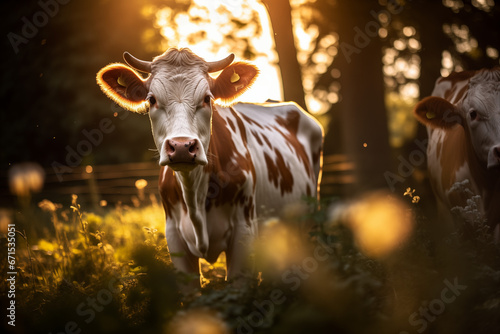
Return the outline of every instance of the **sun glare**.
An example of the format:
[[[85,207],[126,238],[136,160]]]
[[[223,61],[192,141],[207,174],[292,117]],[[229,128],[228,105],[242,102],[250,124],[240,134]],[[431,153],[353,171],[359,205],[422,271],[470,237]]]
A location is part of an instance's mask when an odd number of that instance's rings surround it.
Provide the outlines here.
[[[155,52],[160,53],[171,47],[185,47],[190,49],[195,53],[208,61],[220,60],[231,53],[235,54],[237,60],[249,60],[259,68],[260,72],[259,76],[251,89],[238,98],[239,101],[254,102],[263,102],[268,99],[282,100],[282,90],[274,43],[271,30],[270,22],[265,6],[256,0],[231,1],[227,0],[216,1],[210,0],[193,0],[188,9],[164,7],[158,8],[151,6],[143,8],[142,15],[155,21],[154,26],[160,33],[162,39],[160,44],[152,42],[154,35],[154,31],[146,31],[142,37],[146,45],[157,45]]]
[[[390,143],[392,147],[401,147],[415,136],[417,129],[417,123],[412,113],[413,108],[420,96],[420,88],[418,82],[420,75],[420,65],[421,61],[418,53],[421,48],[421,44],[415,27],[411,26],[403,26],[396,34],[391,46],[384,49],[382,58],[384,79],[386,89],[385,102],[387,110],[388,122],[390,133]]]
[[[332,86],[327,89],[318,89],[315,86],[320,76],[324,74],[329,68],[338,52],[337,48],[339,39],[337,34],[333,32],[322,37],[318,41],[319,35],[319,26],[312,24],[306,27],[303,20],[311,20],[313,13],[309,7],[300,6],[306,1],[300,0],[291,0],[292,12],[292,18],[295,41],[295,45],[297,49],[297,58],[302,68],[302,75],[305,98],[308,109],[312,114],[319,115],[324,114],[330,109],[331,105],[339,101],[339,88]],[[341,75],[338,73],[337,78]]]

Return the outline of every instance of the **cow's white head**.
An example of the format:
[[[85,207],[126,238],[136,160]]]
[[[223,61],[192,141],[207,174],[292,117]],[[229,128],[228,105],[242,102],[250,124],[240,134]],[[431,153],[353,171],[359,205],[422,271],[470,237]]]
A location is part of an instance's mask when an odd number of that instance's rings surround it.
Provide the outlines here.
[[[425,125],[435,128],[439,128],[446,129],[458,124],[463,126],[471,143],[475,153],[481,164],[489,169],[500,168],[500,68],[496,68],[489,70],[483,70],[479,71],[470,79],[466,95],[455,105],[444,99],[439,97],[428,97],[419,102],[415,108],[414,112],[418,120]]]
[[[97,82],[104,93],[122,107],[137,113],[149,113],[155,143],[160,155],[159,165],[167,165],[177,171],[189,171],[199,165],[207,165],[207,152],[210,140],[213,100],[218,99],[224,104],[229,104],[252,84],[258,73],[257,67],[244,62],[231,63],[235,59],[233,54],[222,60],[214,62],[207,62],[194,54],[188,49],[169,49],[163,54],[155,58],[151,62],[140,60],[125,51],[124,58],[130,67],[119,63],[107,65],[97,73]],[[147,79],[143,79],[135,70],[151,74]],[[207,73],[221,71],[220,75],[214,79]]]

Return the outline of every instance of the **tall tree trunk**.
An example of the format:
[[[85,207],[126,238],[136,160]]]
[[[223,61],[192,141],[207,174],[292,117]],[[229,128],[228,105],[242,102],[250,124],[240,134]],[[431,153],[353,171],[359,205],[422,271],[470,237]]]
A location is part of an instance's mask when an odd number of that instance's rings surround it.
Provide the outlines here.
[[[416,27],[419,32],[422,48],[419,53],[421,61],[419,84],[420,88],[420,97],[423,98],[431,95],[435,82],[440,76],[442,51],[448,48],[453,49],[453,44],[451,39],[446,36],[443,31],[443,21],[451,22],[453,14],[451,10],[443,6],[441,2],[433,2],[431,3],[413,3],[409,4],[410,8],[406,11],[403,19]],[[423,21],[415,19],[415,12],[420,13],[417,17],[421,17],[427,13],[432,13],[441,19],[432,19]]]
[[[340,114],[340,122],[342,123],[344,150],[355,165],[356,191],[364,191],[387,187],[387,182],[383,173],[392,169],[388,135],[388,127],[384,96],[385,92],[382,69],[382,44],[374,27],[376,23],[369,11],[374,10],[372,1],[361,2],[337,2],[337,6],[332,14],[332,20],[336,20],[340,39],[340,50],[335,60],[337,68],[342,72],[339,80],[341,87],[341,100],[335,108]]]
[[[301,67],[298,62],[297,57],[297,51],[294,43],[293,28],[291,18],[291,8],[289,0],[264,0],[263,2],[266,6],[270,17],[272,28],[274,33],[276,48],[279,58],[279,65],[281,72],[283,87],[284,99],[287,101],[293,101],[300,105],[302,108],[306,109],[306,107],[302,82]]]

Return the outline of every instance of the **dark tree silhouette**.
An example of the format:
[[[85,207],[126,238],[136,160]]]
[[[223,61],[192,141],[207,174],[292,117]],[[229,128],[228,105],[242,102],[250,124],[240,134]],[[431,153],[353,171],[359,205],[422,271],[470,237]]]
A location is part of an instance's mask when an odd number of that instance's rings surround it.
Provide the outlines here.
[[[283,87],[284,99],[287,101],[294,101],[306,110],[304,91],[302,84],[301,68],[297,59],[297,52],[294,41],[293,31],[291,17],[291,9],[289,0],[264,0],[263,2],[266,6],[271,20],[271,24],[274,32],[274,37],[279,60],[279,64],[281,72]]]
[[[339,1],[319,0],[302,6],[313,12],[305,23],[306,28],[312,25],[318,26],[317,42],[332,32],[338,34],[340,42],[335,45],[340,50],[334,61],[316,82],[314,89],[328,90],[332,83],[341,83],[341,101],[333,105],[327,114],[331,120],[327,128],[325,153],[348,153],[356,164],[359,187],[377,187],[385,183],[379,176],[381,172],[390,167],[390,150],[385,144],[388,136],[384,103],[385,85],[383,81],[381,59],[384,48],[391,47],[393,42],[401,36],[401,30],[406,26],[413,26],[416,30],[416,36],[422,48],[416,53],[420,56],[420,76],[417,81],[420,87],[420,97],[430,96],[436,80],[441,74],[442,53],[446,50],[466,69],[478,69],[484,67],[498,66],[498,58],[486,55],[486,47],[492,47],[500,51],[500,23],[500,6],[485,8],[476,1],[448,1],[448,7],[439,1],[419,0],[399,2],[386,0],[349,2]],[[456,38],[444,32],[443,24],[462,26],[468,27],[471,36],[477,40],[477,45],[471,52],[459,53],[455,45]],[[388,31],[388,36],[380,39],[375,33],[377,22]],[[383,25],[377,14],[389,11],[389,22]],[[332,71],[339,69],[342,75],[338,79],[331,76]],[[393,152],[392,156],[404,154],[405,149]],[[400,56],[410,55],[409,51],[401,51]],[[419,136],[424,136],[424,129],[419,127]],[[414,149],[410,142],[406,150]],[[366,149],[361,146],[364,142],[368,143]],[[344,57],[347,52],[349,61]],[[319,49],[317,45],[313,53]]]
[[[339,53],[333,64],[342,73],[338,80],[341,86],[341,99],[334,110],[339,113],[339,117],[342,123],[342,135],[345,151],[355,163],[355,174],[357,181],[357,189],[362,190],[384,187],[386,182],[383,176],[384,172],[390,168],[390,155],[386,111],[384,103],[384,86],[381,57],[382,44],[379,39],[377,33],[365,28],[369,22],[375,22],[371,13],[373,1],[340,2],[335,3],[330,14],[332,19],[336,26],[335,31],[340,35]]]

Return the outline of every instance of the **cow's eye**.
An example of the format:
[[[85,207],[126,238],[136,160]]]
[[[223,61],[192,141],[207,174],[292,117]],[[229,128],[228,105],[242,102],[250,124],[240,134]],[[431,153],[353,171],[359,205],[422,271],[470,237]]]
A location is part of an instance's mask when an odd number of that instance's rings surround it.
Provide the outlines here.
[[[156,104],[156,100],[154,96],[151,94],[149,95],[148,95],[146,99],[150,104],[150,106],[154,106]]]
[[[470,118],[472,121],[477,120],[478,116],[478,115],[477,111],[473,110],[470,110],[469,113]]]
[[[210,104],[211,98],[211,96],[210,95],[206,95],[204,99],[204,103],[206,104]]]

